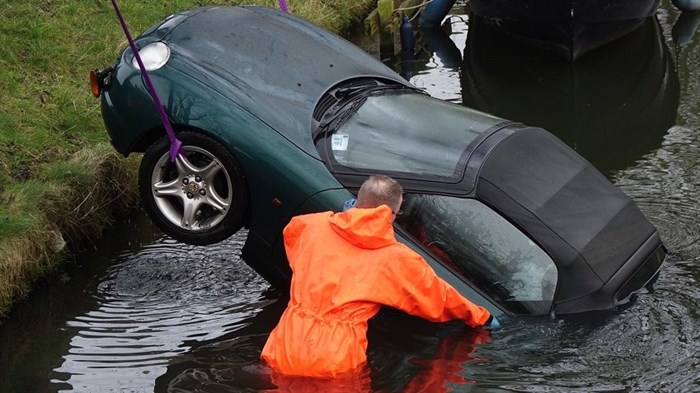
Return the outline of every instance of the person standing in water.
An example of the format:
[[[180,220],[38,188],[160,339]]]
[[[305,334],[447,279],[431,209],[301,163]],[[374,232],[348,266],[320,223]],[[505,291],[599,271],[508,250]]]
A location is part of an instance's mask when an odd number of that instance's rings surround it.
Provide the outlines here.
[[[487,324],[495,327],[498,323],[485,308],[475,305],[438,276],[421,256],[394,238],[393,222],[403,201],[403,190],[398,182],[388,176],[374,175],[363,183],[358,193],[355,207],[341,213],[325,212],[293,217],[284,230],[284,244],[292,272],[290,300],[278,324],[271,333],[262,351],[261,358],[275,370],[284,374],[317,377],[334,377],[362,366],[366,363],[368,320],[377,314],[382,305],[393,307],[412,315],[436,322],[460,319],[473,328]]]

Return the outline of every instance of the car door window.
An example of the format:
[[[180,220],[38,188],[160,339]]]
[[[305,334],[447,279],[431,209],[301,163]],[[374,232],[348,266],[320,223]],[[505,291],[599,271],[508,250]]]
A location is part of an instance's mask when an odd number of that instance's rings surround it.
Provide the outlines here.
[[[406,194],[402,208],[403,214],[396,218],[396,224],[445,264],[510,311],[517,313],[546,314],[551,308],[557,282],[557,270],[553,261],[543,250],[509,222],[481,202],[471,199],[419,194]]]

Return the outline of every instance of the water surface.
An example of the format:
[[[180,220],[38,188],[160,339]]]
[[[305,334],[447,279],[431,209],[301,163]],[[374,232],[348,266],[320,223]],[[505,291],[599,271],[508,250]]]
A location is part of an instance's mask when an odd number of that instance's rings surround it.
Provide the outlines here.
[[[263,344],[286,304],[285,294],[269,286],[239,258],[245,232],[215,246],[190,247],[163,237],[140,213],[114,226],[92,250],[77,257],[59,277],[18,306],[0,332],[0,392],[152,392],[337,391],[411,392],[415,391],[618,392],[700,392],[699,364],[700,308],[700,235],[699,172],[700,150],[700,34],[689,35],[694,20],[683,20],[667,0],[663,2],[657,16],[626,38],[585,57],[575,66],[493,35],[488,29],[460,13],[450,18],[451,34],[423,31],[415,55],[386,56],[385,62],[434,96],[525,123],[545,127],[581,153],[635,200],[659,231],[670,253],[652,293],[642,292],[621,309],[561,318],[507,318],[498,331],[468,330],[456,324],[435,325],[391,311],[382,312],[370,325],[369,368],[360,379],[316,386],[308,381],[278,381],[257,361]]]

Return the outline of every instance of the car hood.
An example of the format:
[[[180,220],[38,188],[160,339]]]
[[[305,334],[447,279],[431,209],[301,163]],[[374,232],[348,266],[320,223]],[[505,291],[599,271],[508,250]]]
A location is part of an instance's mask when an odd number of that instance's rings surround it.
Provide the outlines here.
[[[178,24],[164,23],[165,32],[157,28],[150,35],[169,43],[174,58],[179,57],[178,67],[191,69],[183,71],[229,98],[313,155],[317,154],[311,142],[312,113],[317,102],[324,92],[341,81],[368,76],[394,81],[400,84],[410,86],[405,80],[388,67],[348,41],[302,19],[271,8],[255,6],[221,7],[202,7],[187,13],[187,17],[175,16]]]

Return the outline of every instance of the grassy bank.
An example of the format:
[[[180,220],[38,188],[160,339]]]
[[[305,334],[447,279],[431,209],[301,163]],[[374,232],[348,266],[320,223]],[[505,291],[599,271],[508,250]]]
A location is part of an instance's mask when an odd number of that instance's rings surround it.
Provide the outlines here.
[[[13,302],[27,294],[36,280],[59,266],[66,256],[64,251],[87,241],[95,242],[116,212],[137,204],[135,175],[138,157],[122,158],[110,148],[100,115],[99,102],[89,93],[88,70],[111,64],[126,43],[109,0],[14,0],[0,8],[0,109],[0,318],[5,314]],[[287,0],[290,12],[333,31],[340,33],[365,15],[376,2],[372,0]],[[170,14],[201,5],[240,4],[255,4],[278,7],[277,1],[206,1],[166,0],[150,1],[120,0],[119,5],[134,36]]]

